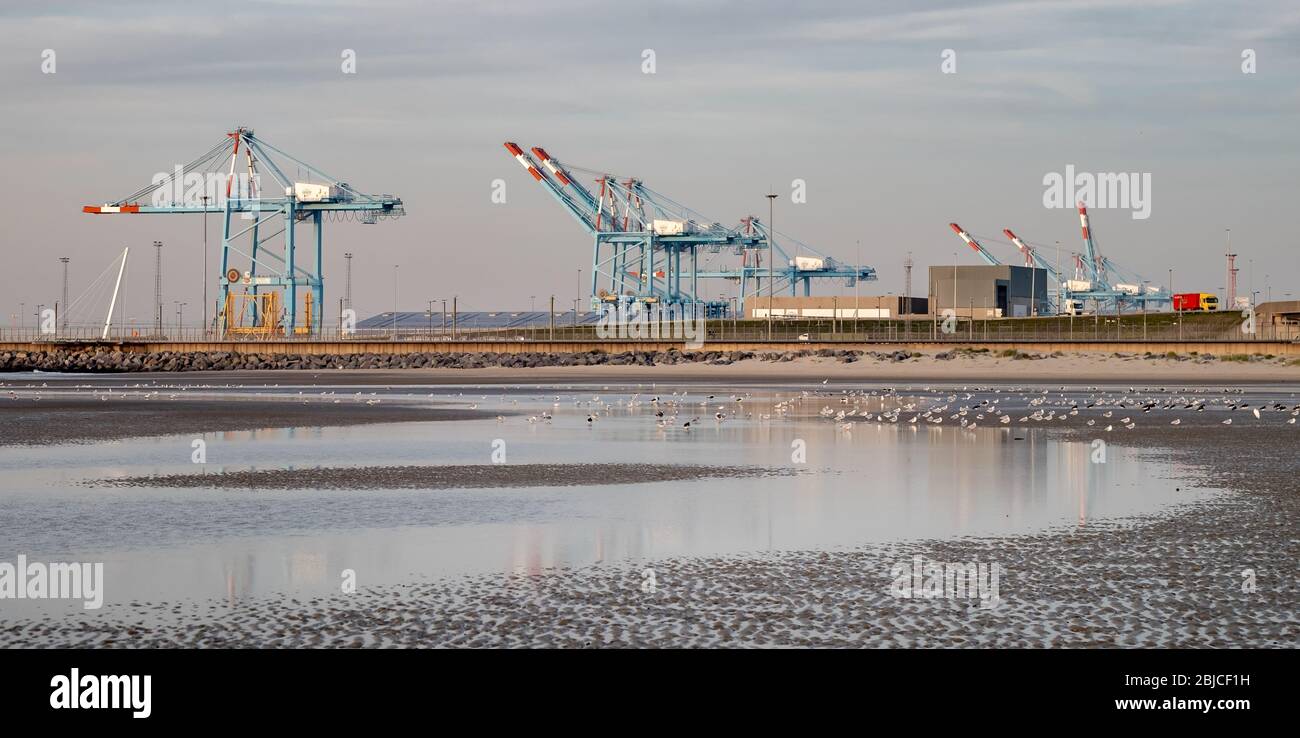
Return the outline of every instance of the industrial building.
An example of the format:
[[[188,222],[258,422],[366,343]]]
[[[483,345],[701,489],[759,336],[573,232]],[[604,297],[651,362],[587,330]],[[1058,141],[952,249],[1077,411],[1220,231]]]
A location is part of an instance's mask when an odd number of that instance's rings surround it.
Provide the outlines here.
[[[767,319],[770,307],[773,318],[820,318],[861,319],[892,319],[912,315],[923,315],[927,313],[928,300],[923,297],[906,297],[897,295],[871,296],[840,295],[836,296],[778,296],[770,298],[765,295],[753,297],[747,301],[745,307],[745,318]]]
[[[929,300],[940,315],[946,310],[953,310],[956,316],[975,318],[1026,317],[1052,314],[1047,291],[1047,273],[1045,269],[1000,264],[972,266],[932,266],[929,270]]]

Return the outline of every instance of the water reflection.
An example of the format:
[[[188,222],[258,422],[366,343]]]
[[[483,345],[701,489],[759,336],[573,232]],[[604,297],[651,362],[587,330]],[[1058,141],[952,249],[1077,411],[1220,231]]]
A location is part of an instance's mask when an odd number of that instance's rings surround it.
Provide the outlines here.
[[[251,595],[338,593],[343,569],[356,571],[358,588],[478,572],[541,573],[555,568],[636,559],[843,547],[890,540],[1031,532],[1153,510],[1210,493],[1175,492],[1174,469],[1119,447],[1110,447],[1105,463],[1093,463],[1089,442],[1064,441],[1042,428],[981,427],[973,431],[948,425],[860,422],[849,430],[815,415],[818,406],[766,420],[775,404],[792,396],[756,393],[744,399],[744,411],[716,423],[709,412],[727,399],[683,398],[678,422],[662,429],[646,405],[627,406],[630,394],[600,390],[609,408],[596,423],[586,423],[591,394],[540,395],[508,392],[434,398],[525,412],[507,420],[413,423],[337,428],[271,429],[207,434],[207,467],[191,465],[189,436],[40,449],[0,448],[0,465],[7,469],[0,491],[0,526],[5,550],[68,560],[106,562],[106,602],[218,598],[233,606]],[[728,479],[566,487],[453,490],[258,490],[87,488],[81,481],[114,476],[349,465],[486,464],[497,438],[506,442],[510,464],[620,462],[790,467],[793,443],[802,440],[808,459],[797,477]],[[527,413],[553,412],[551,422],[526,423]],[[696,414],[705,418],[688,432],[678,424]]]

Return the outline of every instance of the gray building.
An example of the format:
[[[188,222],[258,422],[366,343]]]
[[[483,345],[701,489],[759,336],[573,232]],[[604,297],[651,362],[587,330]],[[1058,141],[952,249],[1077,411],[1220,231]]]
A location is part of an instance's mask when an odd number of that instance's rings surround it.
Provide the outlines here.
[[[930,266],[929,271],[929,300],[940,315],[945,310],[952,309],[958,317],[988,318],[1005,317],[1024,317],[1051,314],[1047,291],[1047,273],[1044,269],[1007,265],[980,265],[976,266]],[[1030,307],[1036,303],[1036,310]]]

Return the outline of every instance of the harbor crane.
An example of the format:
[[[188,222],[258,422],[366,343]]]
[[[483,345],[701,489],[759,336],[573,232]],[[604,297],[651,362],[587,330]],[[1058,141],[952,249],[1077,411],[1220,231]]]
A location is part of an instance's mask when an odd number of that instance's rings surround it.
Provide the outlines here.
[[[1125,305],[1144,306],[1172,301],[1168,288],[1150,284],[1139,275],[1126,269],[1102,254],[1096,244],[1085,204],[1081,202],[1077,205],[1084,245],[1084,251],[1071,253],[1074,268],[1072,277],[1062,273],[1034,247],[1009,229],[1004,229],[1003,233],[1020,253],[1026,266],[1045,270],[1050,282],[1058,286],[1057,309],[1060,313],[1078,312],[1086,301],[1091,301],[1095,310],[1101,310],[1108,306],[1120,311]],[[971,235],[955,223],[949,223],[954,232],[988,264],[997,265],[1003,263]]]
[[[400,197],[365,194],[259,138],[251,128],[238,127],[197,159],[154,176],[150,185],[115,201],[83,207],[85,214],[179,214],[216,213],[222,216],[218,319],[219,335],[236,334],[269,335],[320,334],[324,291],[322,260],[324,220],[356,220],[368,224],[406,214]],[[311,220],[315,256],[310,269],[304,269],[297,255],[296,225]],[[311,181],[301,182],[286,175],[291,165]],[[268,174],[275,186],[263,188],[263,174]],[[301,314],[298,305],[298,289],[305,289]]]
[[[734,226],[725,226],[647,187],[641,180],[562,164],[539,146],[527,152],[513,142],[504,143],[506,150],[594,238],[590,287],[592,304],[637,302],[657,304],[682,313],[703,309],[708,316],[725,315],[729,308],[727,300],[708,300],[701,296],[699,279],[723,279],[739,283],[739,310],[743,313],[745,299],[767,292],[811,295],[812,279],[845,279],[848,286],[877,279],[874,268],[846,265],[770,228],[768,224],[751,214]],[[734,268],[700,269],[699,256],[724,253],[740,257],[740,264]],[[592,190],[578,181],[575,170],[595,176]],[[776,254],[779,260],[765,266],[762,254]],[[762,286],[771,268],[772,284]]]

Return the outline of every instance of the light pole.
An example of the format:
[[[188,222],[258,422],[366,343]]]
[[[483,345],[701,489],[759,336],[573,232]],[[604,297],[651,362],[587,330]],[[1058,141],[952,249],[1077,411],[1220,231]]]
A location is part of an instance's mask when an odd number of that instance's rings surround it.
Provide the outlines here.
[[[351,287],[352,281],[352,260],[353,254],[349,252],[344,253],[346,267],[345,272],[345,304],[347,308],[352,309],[352,291]]]
[[[1225,286],[1225,303],[1227,303],[1227,309],[1232,309],[1232,303],[1235,297],[1230,294],[1232,287],[1231,261],[1233,257],[1231,249],[1231,228],[1225,228],[1226,238],[1226,246],[1225,253],[1228,263],[1227,286]]]
[[[437,298],[428,301],[428,308],[426,312],[426,316],[428,321],[428,332],[431,336],[432,332],[432,325],[433,303],[437,301]]]
[[[63,266],[62,299],[56,318],[59,319],[62,329],[66,331],[68,323],[67,315],[68,311],[68,269],[69,257],[60,257],[59,260]]]
[[[958,256],[957,252],[953,252],[953,305],[952,307],[955,318],[957,303],[957,283],[958,279],[957,272],[957,260]],[[959,326],[955,323],[954,323],[954,329]]]
[[[531,295],[530,298],[530,312],[535,312],[535,303],[536,295]]]
[[[392,339],[396,341],[397,331],[397,315],[398,293],[398,285],[399,265],[394,263],[393,270],[393,303],[392,326]]]
[[[1183,331],[1181,319],[1181,308],[1177,299],[1173,286],[1173,278],[1174,268],[1169,268],[1169,286],[1171,298],[1171,305],[1174,311],[1176,322],[1178,325],[1179,340],[1181,341],[1183,336]]]
[[[1148,294],[1147,287],[1148,281],[1143,279],[1142,283],[1143,297],[1142,303],[1143,309],[1143,337],[1144,343],[1147,339],[1147,307],[1148,301],[1146,298]]]
[[[203,281],[203,329],[206,338],[208,327],[208,275],[207,271],[208,265],[208,234],[207,221],[208,203],[211,198],[206,194],[201,197],[203,205],[203,265],[202,269]]]
[[[775,249],[773,241],[774,231],[774,202],[777,196],[774,192],[765,196],[769,199],[769,220],[767,226],[767,238],[769,254],[769,295],[767,340],[772,341],[774,304],[774,269]]]
[[[1036,286],[1036,267],[1031,267],[1031,306],[1030,313],[1031,317],[1037,317]]]
[[[447,302],[445,298],[441,298],[442,308],[442,324],[441,329],[444,336],[445,336],[447,327],[447,309],[446,302]]]
[[[854,333],[856,333],[858,326],[858,316],[860,315],[859,292],[860,256],[860,239],[856,239],[855,244],[856,248],[855,253],[855,265],[854,284],[855,288],[854,311]]]
[[[174,301],[177,312],[177,324],[178,332],[183,332],[183,308],[189,303],[177,301]]]
[[[163,332],[163,309],[162,286],[162,242],[156,239],[153,243],[155,250],[155,293],[156,329],[157,335],[161,336]]]

